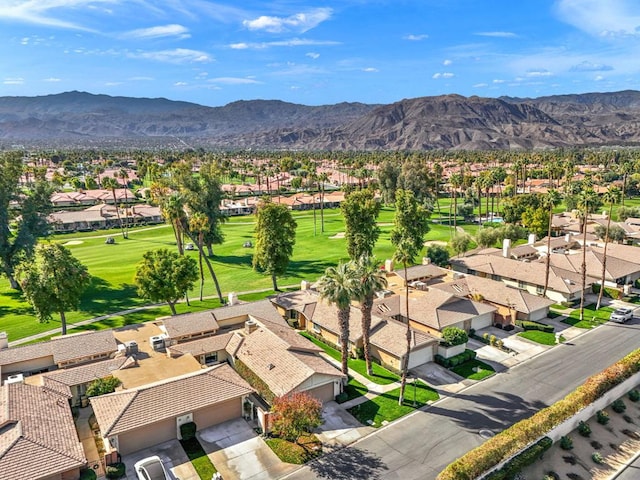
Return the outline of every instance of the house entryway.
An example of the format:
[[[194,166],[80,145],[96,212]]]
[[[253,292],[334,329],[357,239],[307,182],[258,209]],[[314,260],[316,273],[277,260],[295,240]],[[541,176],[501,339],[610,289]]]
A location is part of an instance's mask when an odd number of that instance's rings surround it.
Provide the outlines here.
[[[85,455],[88,461],[88,467],[94,470],[98,477],[105,476],[103,457],[98,450],[95,438],[95,433],[91,426],[90,419],[93,415],[92,407],[88,406],[78,409],[78,415],[75,421],[76,428],[79,439],[82,444]]]

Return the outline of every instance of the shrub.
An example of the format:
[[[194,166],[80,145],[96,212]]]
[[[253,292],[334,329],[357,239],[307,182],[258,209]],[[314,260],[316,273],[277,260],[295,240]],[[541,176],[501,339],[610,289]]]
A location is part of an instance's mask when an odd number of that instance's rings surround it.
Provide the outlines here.
[[[445,327],[442,331],[442,339],[445,344],[449,346],[455,346],[465,344],[468,340],[468,335],[464,330],[457,327]]]
[[[555,329],[553,325],[548,325],[540,322],[523,320],[516,320],[516,325],[522,327],[525,331],[532,330],[536,330],[545,332],[549,333],[553,333]]]
[[[180,426],[180,433],[183,441],[184,440],[189,440],[195,437],[195,436],[197,429],[196,424],[193,422],[189,422],[181,425]]]
[[[524,468],[534,463],[540,459],[545,451],[549,449],[552,446],[553,442],[549,437],[543,437],[537,442],[514,457],[510,460],[502,467],[501,471],[505,476],[505,478],[512,478]]]
[[[604,460],[602,456],[599,452],[593,452],[591,456],[592,459],[595,463],[600,464],[604,463]]]
[[[494,345],[496,341],[496,336],[494,335],[490,335],[489,339],[490,345]]]
[[[503,327],[505,331],[513,331],[515,327],[514,326],[513,324],[508,324]]]
[[[560,447],[564,450],[568,450],[566,451],[573,449],[573,440],[568,436],[562,436],[560,439]]]
[[[117,387],[122,383],[118,378],[110,375],[109,376],[93,381],[87,388],[86,393],[87,397],[99,396],[104,394],[113,393]]]
[[[577,429],[579,434],[584,437],[589,437],[591,433],[591,429],[589,425],[585,422],[584,421],[580,421]]]
[[[599,410],[596,414],[597,422],[600,424],[604,425],[608,423],[610,419],[608,414],[607,412],[603,410]]]
[[[282,438],[291,441],[295,441],[303,434],[311,431],[322,423],[322,405],[320,401],[305,392],[295,392],[287,395],[275,398],[272,406],[273,418],[273,431]]]
[[[636,390],[638,389],[633,389],[628,394],[629,401],[636,402],[640,400],[640,391]]]
[[[106,467],[105,472],[107,479],[117,479],[121,478],[125,476],[126,467],[124,463],[115,463]]]
[[[504,345],[504,344],[503,340],[499,339],[497,339],[495,343],[495,346],[500,349],[502,349]]]
[[[617,413],[622,413],[626,410],[626,406],[624,402],[620,399],[614,401],[611,405],[612,410]]]
[[[486,343],[488,343],[490,339],[490,337],[489,333],[486,333],[486,332],[482,335],[483,341],[484,339]]]
[[[348,398],[348,394],[345,392],[341,392],[340,394],[336,395],[335,400],[338,404],[344,403]]]
[[[80,480],[96,480],[97,476],[94,470],[90,468],[88,469],[82,470],[80,476]]]

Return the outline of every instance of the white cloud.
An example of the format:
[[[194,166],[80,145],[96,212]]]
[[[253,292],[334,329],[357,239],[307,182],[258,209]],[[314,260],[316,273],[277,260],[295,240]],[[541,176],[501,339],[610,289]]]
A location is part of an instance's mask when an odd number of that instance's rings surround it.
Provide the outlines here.
[[[60,78],[54,77],[51,77],[43,79],[44,82],[52,82],[50,83],[60,82],[61,80]]]
[[[65,8],[72,10],[77,11],[83,8],[89,8],[101,3],[113,3],[117,0],[11,0],[0,2],[0,17],[12,21],[62,28],[91,31],[89,29],[77,23],[58,18],[53,14]]]
[[[365,67],[367,68],[363,68],[362,71],[367,72],[378,72],[379,70],[377,68],[373,67]]]
[[[403,37],[404,40],[415,41],[420,41],[429,38],[429,34],[410,34]]]
[[[448,66],[452,64],[453,62],[453,61],[449,59],[445,59],[443,62],[444,67],[445,66]]]
[[[473,88],[483,88],[488,87],[488,84],[486,83],[478,83],[473,85]]]
[[[596,81],[600,81],[604,80],[604,76],[600,75],[598,75],[593,79]]]
[[[22,85],[25,83],[23,78],[19,77],[8,77],[4,79],[3,84],[8,85]]]
[[[188,32],[187,28],[178,24],[170,24],[168,25],[158,26],[147,28],[133,30],[121,35],[126,38],[151,39],[165,37],[176,37],[180,39],[190,38],[191,36]]]
[[[331,46],[340,45],[340,42],[332,41],[322,41],[306,39],[294,38],[289,40],[275,41],[270,42],[252,43],[241,42],[239,43],[230,44],[228,48],[235,49],[266,49],[272,47],[285,47],[308,46]]]
[[[129,81],[153,81],[154,79],[153,77],[143,76],[136,76],[128,78]]]
[[[490,31],[488,32],[479,32],[475,33],[475,35],[488,37],[505,38],[514,38],[518,36],[514,33],[512,32],[500,31]]]
[[[559,0],[556,4],[556,12],[563,21],[593,36],[617,36],[640,35],[640,4],[634,0],[610,0],[606,1],[598,0]]]
[[[305,54],[308,58],[309,57],[313,59],[316,59],[320,57],[320,54],[315,52],[309,52]]]
[[[442,73],[435,73],[432,77],[433,79],[446,78],[453,78],[455,75],[453,73],[449,72],[444,72]]]
[[[525,76],[530,78],[535,77],[546,77],[554,75],[549,71],[544,69],[541,70],[530,70],[525,73]]]
[[[219,77],[213,78],[208,80],[209,82],[218,84],[235,85],[239,85],[258,84],[263,83],[251,78],[229,77]]]
[[[187,82],[186,82],[178,81],[180,82],[176,82],[175,81],[174,86],[184,86],[188,85]]]
[[[213,61],[213,58],[205,52],[194,50],[177,48],[177,49],[146,52],[137,52],[129,53],[128,55],[133,58],[137,58],[177,64],[190,63],[207,63]]]
[[[504,80],[500,79],[494,79],[492,82],[492,83],[497,84],[501,84],[505,82]]]
[[[609,71],[613,70],[613,66],[598,63],[594,63],[589,61],[584,61],[576,65],[573,65],[570,69],[570,71],[578,72],[605,71]]]
[[[263,30],[272,33],[279,33],[287,31],[294,31],[303,33],[315,27],[330,18],[333,12],[331,8],[318,8],[306,13],[298,13],[287,17],[261,16],[252,20],[244,20],[243,25],[250,30]]]
[[[124,82],[105,82],[104,85],[108,87],[115,86],[123,85],[121,84]]]

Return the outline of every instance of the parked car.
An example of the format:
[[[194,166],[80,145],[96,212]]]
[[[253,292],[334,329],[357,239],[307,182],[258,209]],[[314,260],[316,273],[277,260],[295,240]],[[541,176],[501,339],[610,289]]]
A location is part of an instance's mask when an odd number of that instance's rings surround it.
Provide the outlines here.
[[[134,467],[138,480],[171,480],[159,456],[152,456],[143,459],[135,463]]]
[[[627,321],[632,319],[634,310],[630,308],[618,308],[611,313],[610,317],[610,321],[620,323],[624,323]]]

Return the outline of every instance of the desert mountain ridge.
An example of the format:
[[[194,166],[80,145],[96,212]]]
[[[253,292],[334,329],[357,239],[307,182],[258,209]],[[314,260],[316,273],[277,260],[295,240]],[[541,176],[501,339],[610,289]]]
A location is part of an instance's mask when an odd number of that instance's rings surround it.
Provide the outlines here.
[[[117,97],[76,91],[36,97],[0,97],[0,146],[97,147],[143,148],[152,147],[177,148],[194,147],[229,149],[241,148],[295,150],[419,150],[446,149],[483,150],[499,149],[508,150],[563,148],[587,146],[635,146],[640,144],[640,92],[628,90],[619,92],[558,95],[533,98],[463,96],[454,94],[406,99],[389,104],[340,103],[331,105],[309,106],[274,100],[241,100],[219,107],[209,107],[187,102],[156,98]]]

